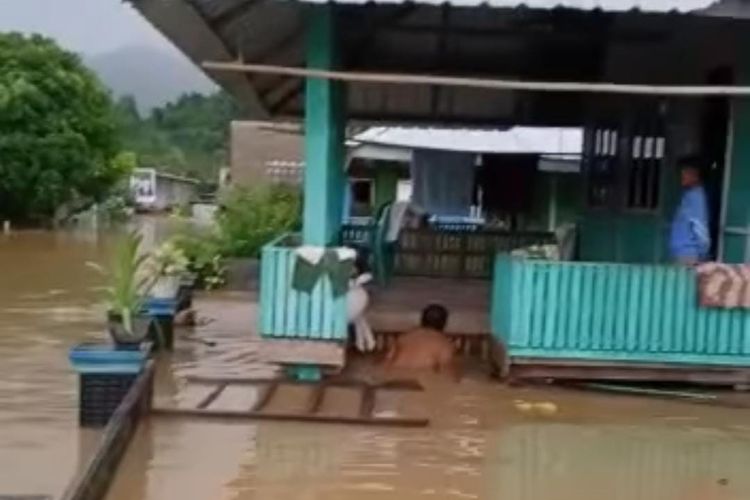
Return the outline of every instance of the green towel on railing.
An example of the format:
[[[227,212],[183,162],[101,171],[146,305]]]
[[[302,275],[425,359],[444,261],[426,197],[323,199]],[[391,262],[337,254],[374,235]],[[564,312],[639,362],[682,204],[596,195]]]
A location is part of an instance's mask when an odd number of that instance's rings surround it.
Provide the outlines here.
[[[292,279],[292,287],[296,290],[311,293],[319,281],[327,275],[330,280],[334,296],[339,297],[348,291],[350,279],[354,269],[355,254],[353,250],[346,248],[332,248],[326,249],[314,247],[300,247],[296,252],[296,256]]]

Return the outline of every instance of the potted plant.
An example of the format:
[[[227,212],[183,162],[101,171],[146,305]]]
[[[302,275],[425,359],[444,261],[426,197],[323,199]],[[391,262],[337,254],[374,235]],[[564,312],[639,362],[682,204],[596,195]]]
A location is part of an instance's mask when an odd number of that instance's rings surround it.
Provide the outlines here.
[[[104,288],[108,305],[107,321],[109,333],[117,347],[121,349],[139,349],[141,343],[148,334],[150,318],[143,310],[146,297],[153,286],[155,280],[144,272],[148,254],[141,252],[142,236],[136,232],[129,232],[122,239],[116,247],[112,261],[108,269],[93,263],[88,264],[107,277],[110,283]]]
[[[149,262],[149,274],[156,277],[156,281],[150,293],[151,297],[162,299],[171,299],[176,298],[184,276],[188,270],[189,261],[184,251],[180,248],[172,241],[167,241],[154,251]]]

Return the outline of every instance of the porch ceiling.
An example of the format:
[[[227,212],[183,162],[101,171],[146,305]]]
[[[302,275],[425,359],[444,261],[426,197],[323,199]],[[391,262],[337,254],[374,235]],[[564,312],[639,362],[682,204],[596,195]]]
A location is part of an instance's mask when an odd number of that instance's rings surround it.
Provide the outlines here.
[[[350,70],[414,72],[546,80],[598,81],[603,78],[607,44],[661,45],[674,39],[680,27],[706,23],[705,15],[734,16],[746,14],[737,0],[463,0],[422,0],[405,2],[401,0],[338,0],[343,67]],[[304,66],[304,9],[329,0],[129,0],[145,17],[198,65],[206,61],[233,61],[239,59],[249,63],[294,66]],[[485,124],[542,123],[550,125],[580,125],[581,98],[576,96],[533,95],[485,90],[420,86],[387,86],[368,84],[349,84],[348,117],[363,122]],[[303,110],[303,80],[293,77],[216,72],[209,75],[243,104],[250,119],[298,118]],[[705,31],[693,36],[706,37]],[[674,12],[695,14],[678,16]],[[713,23],[718,33],[722,27]]]

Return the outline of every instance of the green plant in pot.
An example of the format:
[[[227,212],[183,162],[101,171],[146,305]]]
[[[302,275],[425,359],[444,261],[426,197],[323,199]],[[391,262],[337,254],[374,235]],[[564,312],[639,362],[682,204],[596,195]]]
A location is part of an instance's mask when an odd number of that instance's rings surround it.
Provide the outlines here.
[[[144,303],[155,280],[144,273],[144,267],[149,256],[141,251],[142,236],[136,232],[130,232],[124,235],[116,247],[109,268],[104,268],[97,264],[89,263],[89,265],[108,278],[109,284],[104,287],[108,306],[107,320],[109,332],[114,342],[119,348],[130,349],[138,349],[141,343],[147,337],[151,318],[144,311]]]
[[[154,298],[176,298],[183,276],[188,272],[189,260],[185,253],[181,248],[177,246],[175,241],[170,240],[164,243],[155,250],[148,262],[147,268],[149,273],[156,279],[150,294]]]

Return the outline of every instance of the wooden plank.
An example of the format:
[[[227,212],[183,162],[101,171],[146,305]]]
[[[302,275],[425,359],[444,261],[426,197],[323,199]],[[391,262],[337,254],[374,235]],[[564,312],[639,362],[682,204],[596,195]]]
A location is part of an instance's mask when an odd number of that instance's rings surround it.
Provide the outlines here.
[[[307,406],[305,412],[309,414],[314,414],[318,412],[325,398],[327,388],[327,384],[325,382],[314,386],[311,392]]]
[[[252,411],[257,412],[261,411],[266,407],[273,397],[278,389],[279,385],[280,385],[278,381],[272,381],[265,386],[265,389],[261,396],[258,398],[251,410]]]
[[[375,389],[371,386],[367,386],[362,388],[361,394],[361,398],[359,410],[359,414],[360,418],[372,418],[373,412],[375,405]]]
[[[568,365],[537,364],[531,365],[513,363],[510,370],[510,377],[519,380],[541,380],[545,379],[586,380],[633,381],[666,382],[677,382],[712,385],[728,386],[750,383],[750,369],[734,368],[719,369],[713,368],[679,367],[675,365],[659,366],[634,364],[630,366],[619,365],[605,366]]]
[[[195,407],[199,409],[203,409],[206,408],[217,399],[222,392],[227,388],[228,384],[226,383],[222,383],[218,385],[199,402]]]
[[[346,349],[342,342],[306,339],[267,339],[260,346],[260,356],[264,361],[282,364],[314,364],[323,366],[340,367],[344,365],[346,357]]]
[[[188,384],[187,386],[180,390],[176,397],[177,399],[177,406],[185,408],[194,408],[216,389],[206,384]]]
[[[287,421],[314,423],[378,426],[401,427],[426,427],[431,422],[426,418],[410,418],[396,417],[392,418],[374,417],[369,418],[307,414],[295,414],[237,411],[199,410],[195,410],[172,408],[154,408],[151,414],[155,416],[168,417],[233,419],[250,420]]]
[[[229,384],[205,409],[214,411],[250,411],[257,403],[262,396],[259,392],[262,388],[257,386],[237,385]],[[198,411],[202,408],[196,408]]]
[[[302,67],[259,64],[248,64],[240,62],[202,61],[202,67],[211,71],[219,71],[276,75],[321,80],[333,80],[347,82],[374,83],[404,85],[421,85],[476,88],[494,90],[517,90],[545,92],[579,93],[680,96],[687,97],[723,96],[750,96],[750,86],[682,85],[659,85],[550,81],[523,81],[515,79],[503,79],[468,77],[452,75],[417,74],[405,73],[387,73],[331,70]]]

